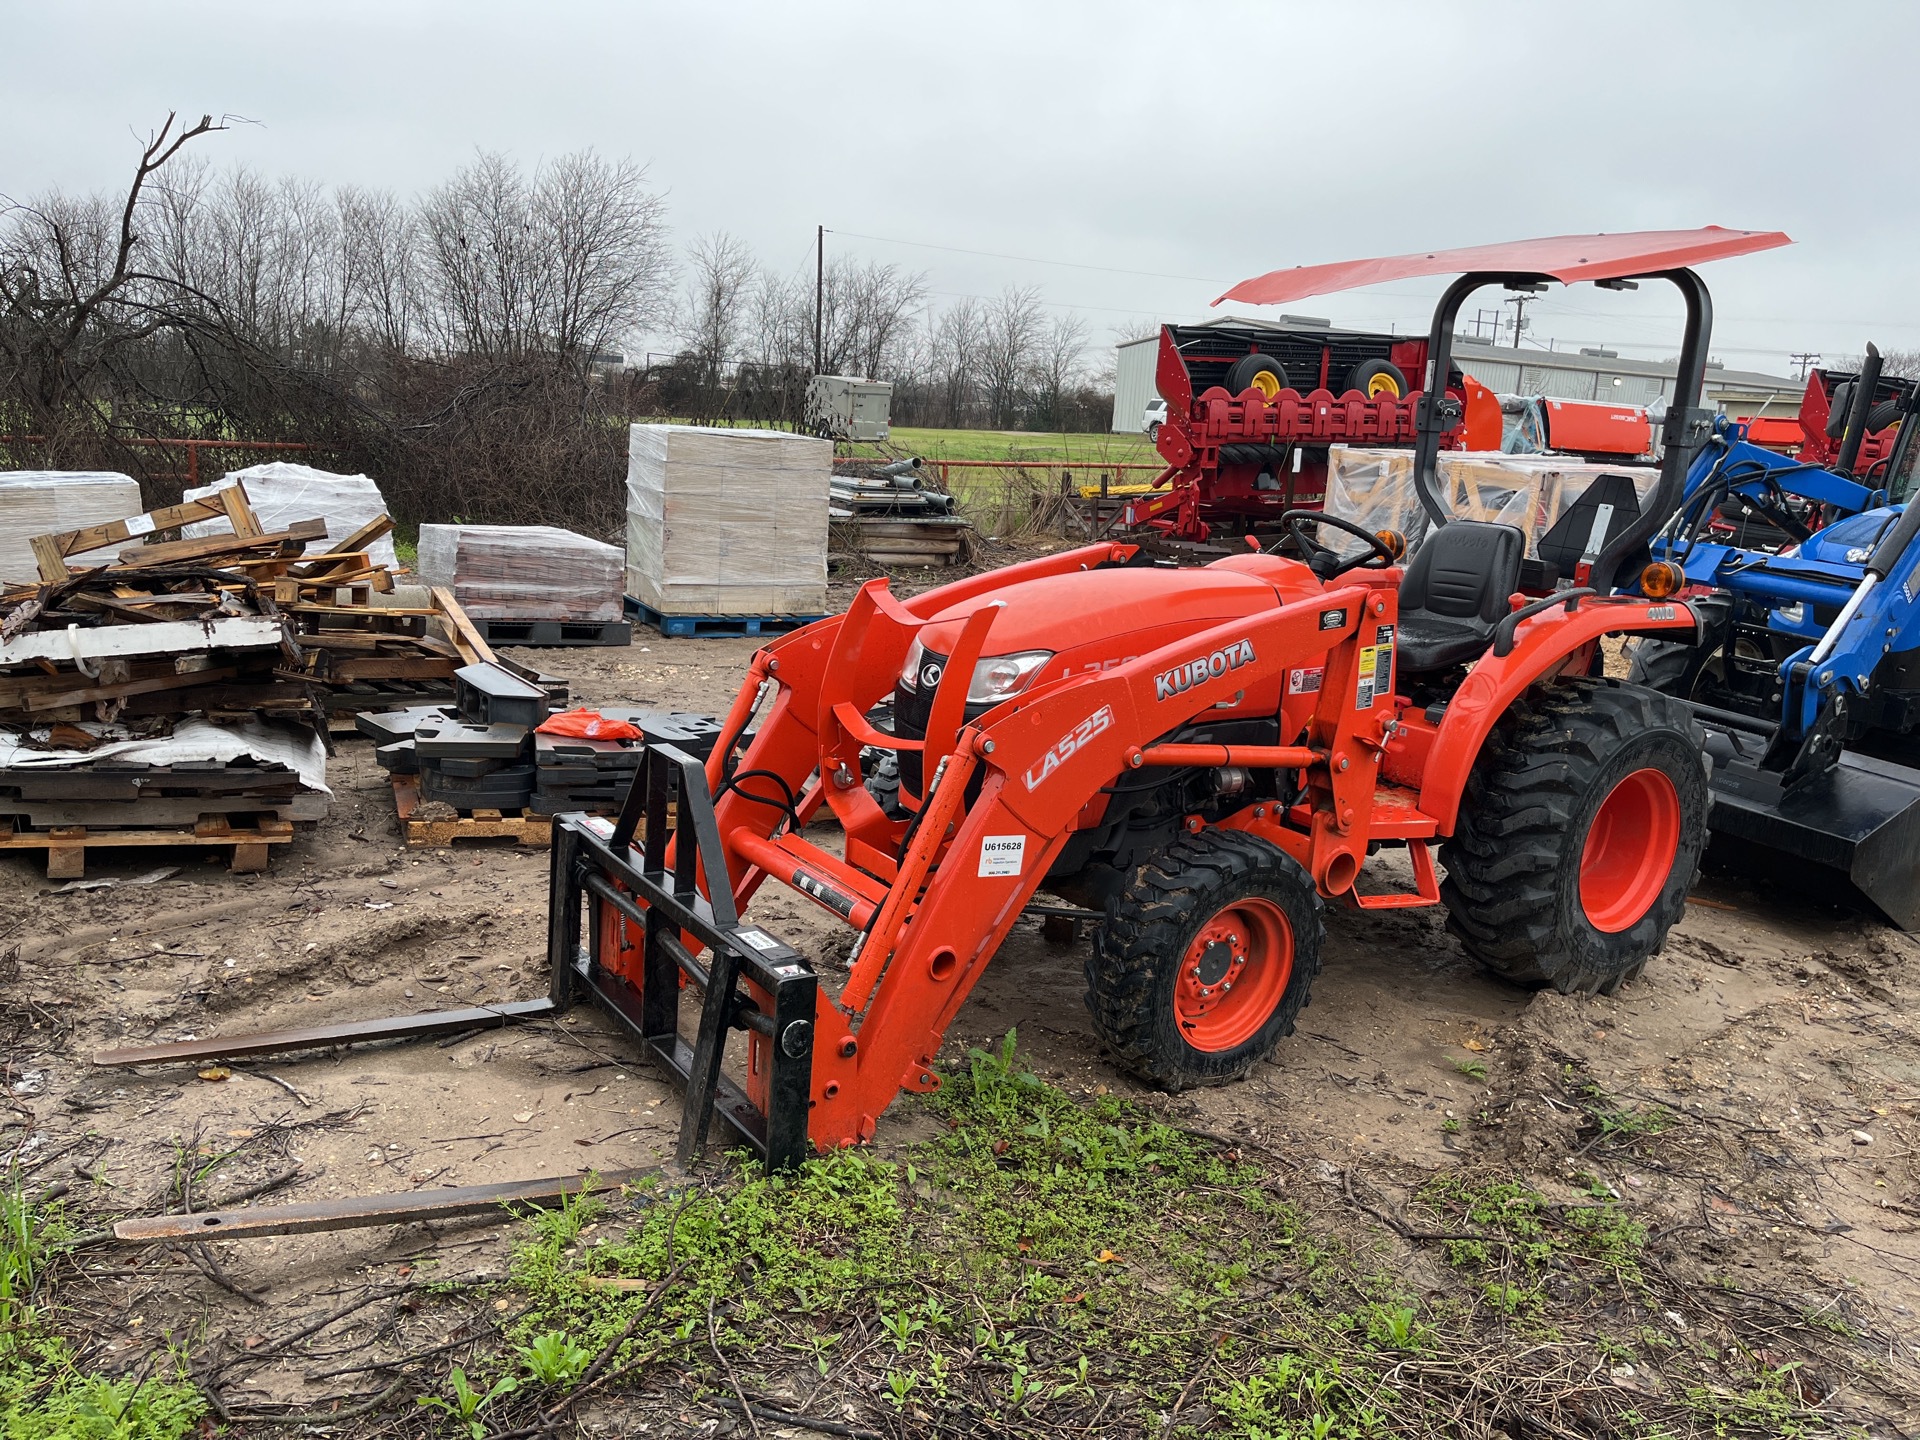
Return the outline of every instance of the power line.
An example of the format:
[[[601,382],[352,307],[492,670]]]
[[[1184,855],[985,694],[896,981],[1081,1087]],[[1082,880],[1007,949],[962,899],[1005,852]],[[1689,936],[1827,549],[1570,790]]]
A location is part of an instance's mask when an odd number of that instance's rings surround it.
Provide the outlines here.
[[[974,256],[1140,277],[1175,280],[1212,285],[1233,284],[1214,277],[1201,277],[1144,271],[984,251],[931,243],[868,235],[857,232],[829,230],[829,233],[881,243],[893,244]]]

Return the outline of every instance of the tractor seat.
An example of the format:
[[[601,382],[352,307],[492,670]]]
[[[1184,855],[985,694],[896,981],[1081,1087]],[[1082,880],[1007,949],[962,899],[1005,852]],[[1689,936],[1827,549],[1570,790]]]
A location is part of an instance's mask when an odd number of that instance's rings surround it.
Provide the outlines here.
[[[1401,672],[1409,675],[1443,671],[1478,658],[1490,646],[1495,626],[1509,611],[1509,599],[1517,587],[1526,542],[1519,528],[1502,524],[1457,520],[1429,532],[1407,568],[1399,589],[1398,665]]]

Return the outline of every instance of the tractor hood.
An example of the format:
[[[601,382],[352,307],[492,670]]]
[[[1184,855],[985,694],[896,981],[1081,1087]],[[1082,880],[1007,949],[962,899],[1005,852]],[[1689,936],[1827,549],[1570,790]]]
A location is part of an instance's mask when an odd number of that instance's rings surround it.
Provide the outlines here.
[[[1798,547],[1797,554],[1804,559],[1843,565],[1863,566],[1881,539],[1905,510],[1904,504],[1867,511],[1838,520],[1816,532]]]
[[[1234,556],[1201,568],[1111,567],[1014,583],[939,612],[922,630],[902,683],[913,688],[928,656],[941,663],[952,654],[964,621],[983,605],[1000,607],[984,644],[982,665],[996,657],[1031,657],[1018,685],[1019,690],[1066,675],[1107,668],[1234,617],[1256,613],[1319,593],[1321,585],[1305,565],[1272,555]]]

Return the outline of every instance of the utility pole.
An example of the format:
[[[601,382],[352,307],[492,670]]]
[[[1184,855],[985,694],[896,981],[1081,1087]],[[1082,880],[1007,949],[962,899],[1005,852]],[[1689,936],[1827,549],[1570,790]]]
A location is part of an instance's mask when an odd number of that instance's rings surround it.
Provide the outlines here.
[[[824,262],[824,225],[817,226],[816,273],[816,296],[814,338],[814,374],[820,374],[823,366],[823,328]]]
[[[1507,301],[1515,306],[1515,315],[1513,321],[1513,346],[1516,350],[1520,348],[1522,332],[1525,326],[1524,307],[1533,300],[1535,296],[1523,293],[1514,295]]]
[[[1798,352],[1789,355],[1789,360],[1799,368],[1796,378],[1804,381],[1807,377],[1811,367],[1818,364],[1822,358],[1821,354],[1814,352]]]

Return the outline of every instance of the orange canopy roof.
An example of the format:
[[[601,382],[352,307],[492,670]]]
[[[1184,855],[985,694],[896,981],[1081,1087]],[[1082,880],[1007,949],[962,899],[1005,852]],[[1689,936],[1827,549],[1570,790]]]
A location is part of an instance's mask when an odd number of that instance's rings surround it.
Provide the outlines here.
[[[1239,283],[1213,302],[1215,306],[1229,300],[1255,304],[1280,304],[1339,291],[1414,277],[1482,271],[1549,278],[1568,283],[1630,277],[1774,248],[1793,243],[1783,232],[1750,232],[1710,226],[1699,229],[1553,237],[1277,270]]]

